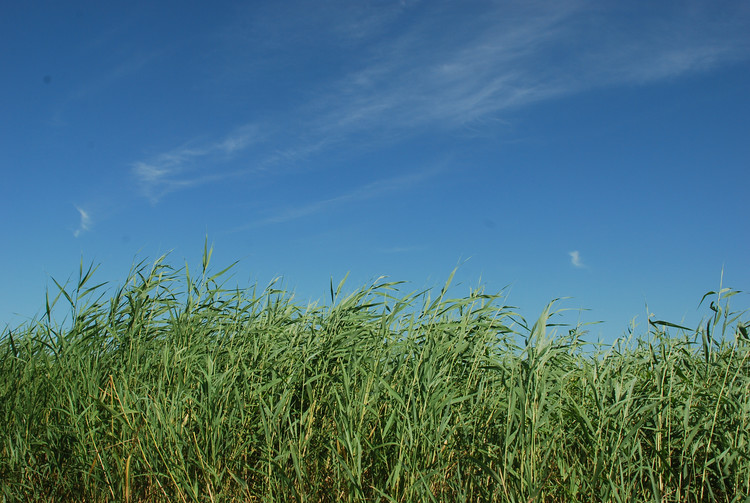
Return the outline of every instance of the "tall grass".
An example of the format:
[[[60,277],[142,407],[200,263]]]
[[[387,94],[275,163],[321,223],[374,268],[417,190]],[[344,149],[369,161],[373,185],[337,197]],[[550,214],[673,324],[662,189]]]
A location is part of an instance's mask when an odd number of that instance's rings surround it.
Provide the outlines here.
[[[225,288],[226,270],[212,275],[206,248],[200,272],[173,268],[163,259],[134,266],[125,284],[105,297],[102,285],[90,286],[95,270],[81,267],[77,284],[60,286],[39,320],[3,332],[0,342],[0,493],[4,501],[503,501],[518,502],[541,501],[747,501],[750,490],[750,345],[746,321],[729,309],[730,289],[706,294],[708,318],[695,330],[653,320],[646,331],[609,347],[585,345],[581,326],[559,334],[551,331],[552,304],[530,325],[493,295],[477,290],[458,300],[447,298],[447,290],[399,294],[400,284],[380,281],[347,296],[331,283],[331,305],[301,305],[274,283],[262,290]],[[69,315],[59,323],[53,314],[66,304]]]

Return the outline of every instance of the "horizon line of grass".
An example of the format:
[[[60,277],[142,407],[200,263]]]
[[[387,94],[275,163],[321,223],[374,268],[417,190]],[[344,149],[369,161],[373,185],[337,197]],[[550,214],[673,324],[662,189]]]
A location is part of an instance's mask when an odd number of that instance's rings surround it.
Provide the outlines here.
[[[330,285],[331,305],[296,305],[292,296],[271,283],[264,290],[227,288],[223,279],[232,266],[215,273],[210,270],[211,249],[206,244],[199,274],[169,266],[164,255],[150,265],[143,261],[133,266],[124,284],[107,296],[92,282],[96,268],[80,266],[78,281],[72,288],[54,281],[59,293],[46,301],[42,318],[2,332],[0,343],[0,469],[0,494],[4,501],[422,501],[747,501],[750,490],[750,341],[744,312],[731,312],[728,300],[739,292],[725,288],[704,295],[710,315],[694,330],[662,320],[650,320],[643,335],[631,334],[609,346],[585,344],[583,324],[556,334],[554,300],[532,324],[480,288],[459,299],[446,296],[453,274],[435,297],[431,290],[399,294],[399,282],[379,281],[343,296],[344,281]],[[59,302],[66,303],[71,317],[58,324],[54,314]]]

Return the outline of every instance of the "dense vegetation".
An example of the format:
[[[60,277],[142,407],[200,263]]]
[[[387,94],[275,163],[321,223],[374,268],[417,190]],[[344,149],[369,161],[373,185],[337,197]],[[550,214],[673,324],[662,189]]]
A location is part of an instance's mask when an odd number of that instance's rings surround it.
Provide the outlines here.
[[[399,295],[397,283],[379,282],[346,297],[331,284],[331,306],[297,305],[292,296],[275,288],[225,289],[225,271],[211,275],[207,249],[199,276],[169,266],[164,259],[134,267],[126,283],[112,292],[90,285],[94,269],[81,267],[77,285],[60,285],[41,318],[18,328],[4,328],[0,341],[0,493],[3,501],[550,501],[746,501],[750,490],[750,343],[743,315],[730,312],[728,299],[736,292],[723,288],[704,297],[708,317],[695,331],[652,319],[644,332],[605,348],[582,342],[582,327],[551,329],[552,304],[532,326],[499,301],[502,297],[472,290],[465,298],[447,299],[446,290]],[[58,324],[52,312],[69,303],[69,315]]]

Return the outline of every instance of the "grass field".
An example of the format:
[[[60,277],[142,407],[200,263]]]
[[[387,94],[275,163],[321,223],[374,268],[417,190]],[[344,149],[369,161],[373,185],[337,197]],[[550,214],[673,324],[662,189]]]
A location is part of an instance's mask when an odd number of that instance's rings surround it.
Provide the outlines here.
[[[125,283],[113,291],[93,285],[94,269],[81,267],[79,281],[50,293],[42,318],[17,328],[5,328],[0,339],[0,491],[2,501],[468,501],[550,502],[649,501],[750,501],[750,344],[747,319],[729,309],[732,289],[710,292],[702,301],[707,316],[696,330],[652,320],[643,332],[606,348],[582,342],[583,327],[550,327],[553,303],[531,324],[503,305],[501,296],[472,291],[463,298],[448,299],[445,290],[401,294],[399,283],[379,282],[346,297],[332,282],[330,306],[302,305],[276,288],[225,289],[226,271],[211,273],[208,248],[198,274],[170,266],[165,259],[136,265]],[[61,307],[67,316],[56,322]]]

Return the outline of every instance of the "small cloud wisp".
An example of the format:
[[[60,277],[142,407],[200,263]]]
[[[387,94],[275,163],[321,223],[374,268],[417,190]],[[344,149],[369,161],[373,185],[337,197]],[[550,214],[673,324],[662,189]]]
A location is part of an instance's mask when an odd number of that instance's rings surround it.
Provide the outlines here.
[[[585,264],[583,264],[579,251],[575,250],[575,251],[568,252],[571,258],[571,263],[574,267],[579,268],[586,268]]]
[[[91,224],[91,218],[88,212],[77,206],[75,206],[80,215],[80,222],[79,226],[73,233],[74,237],[78,237],[84,232],[89,231]]]

